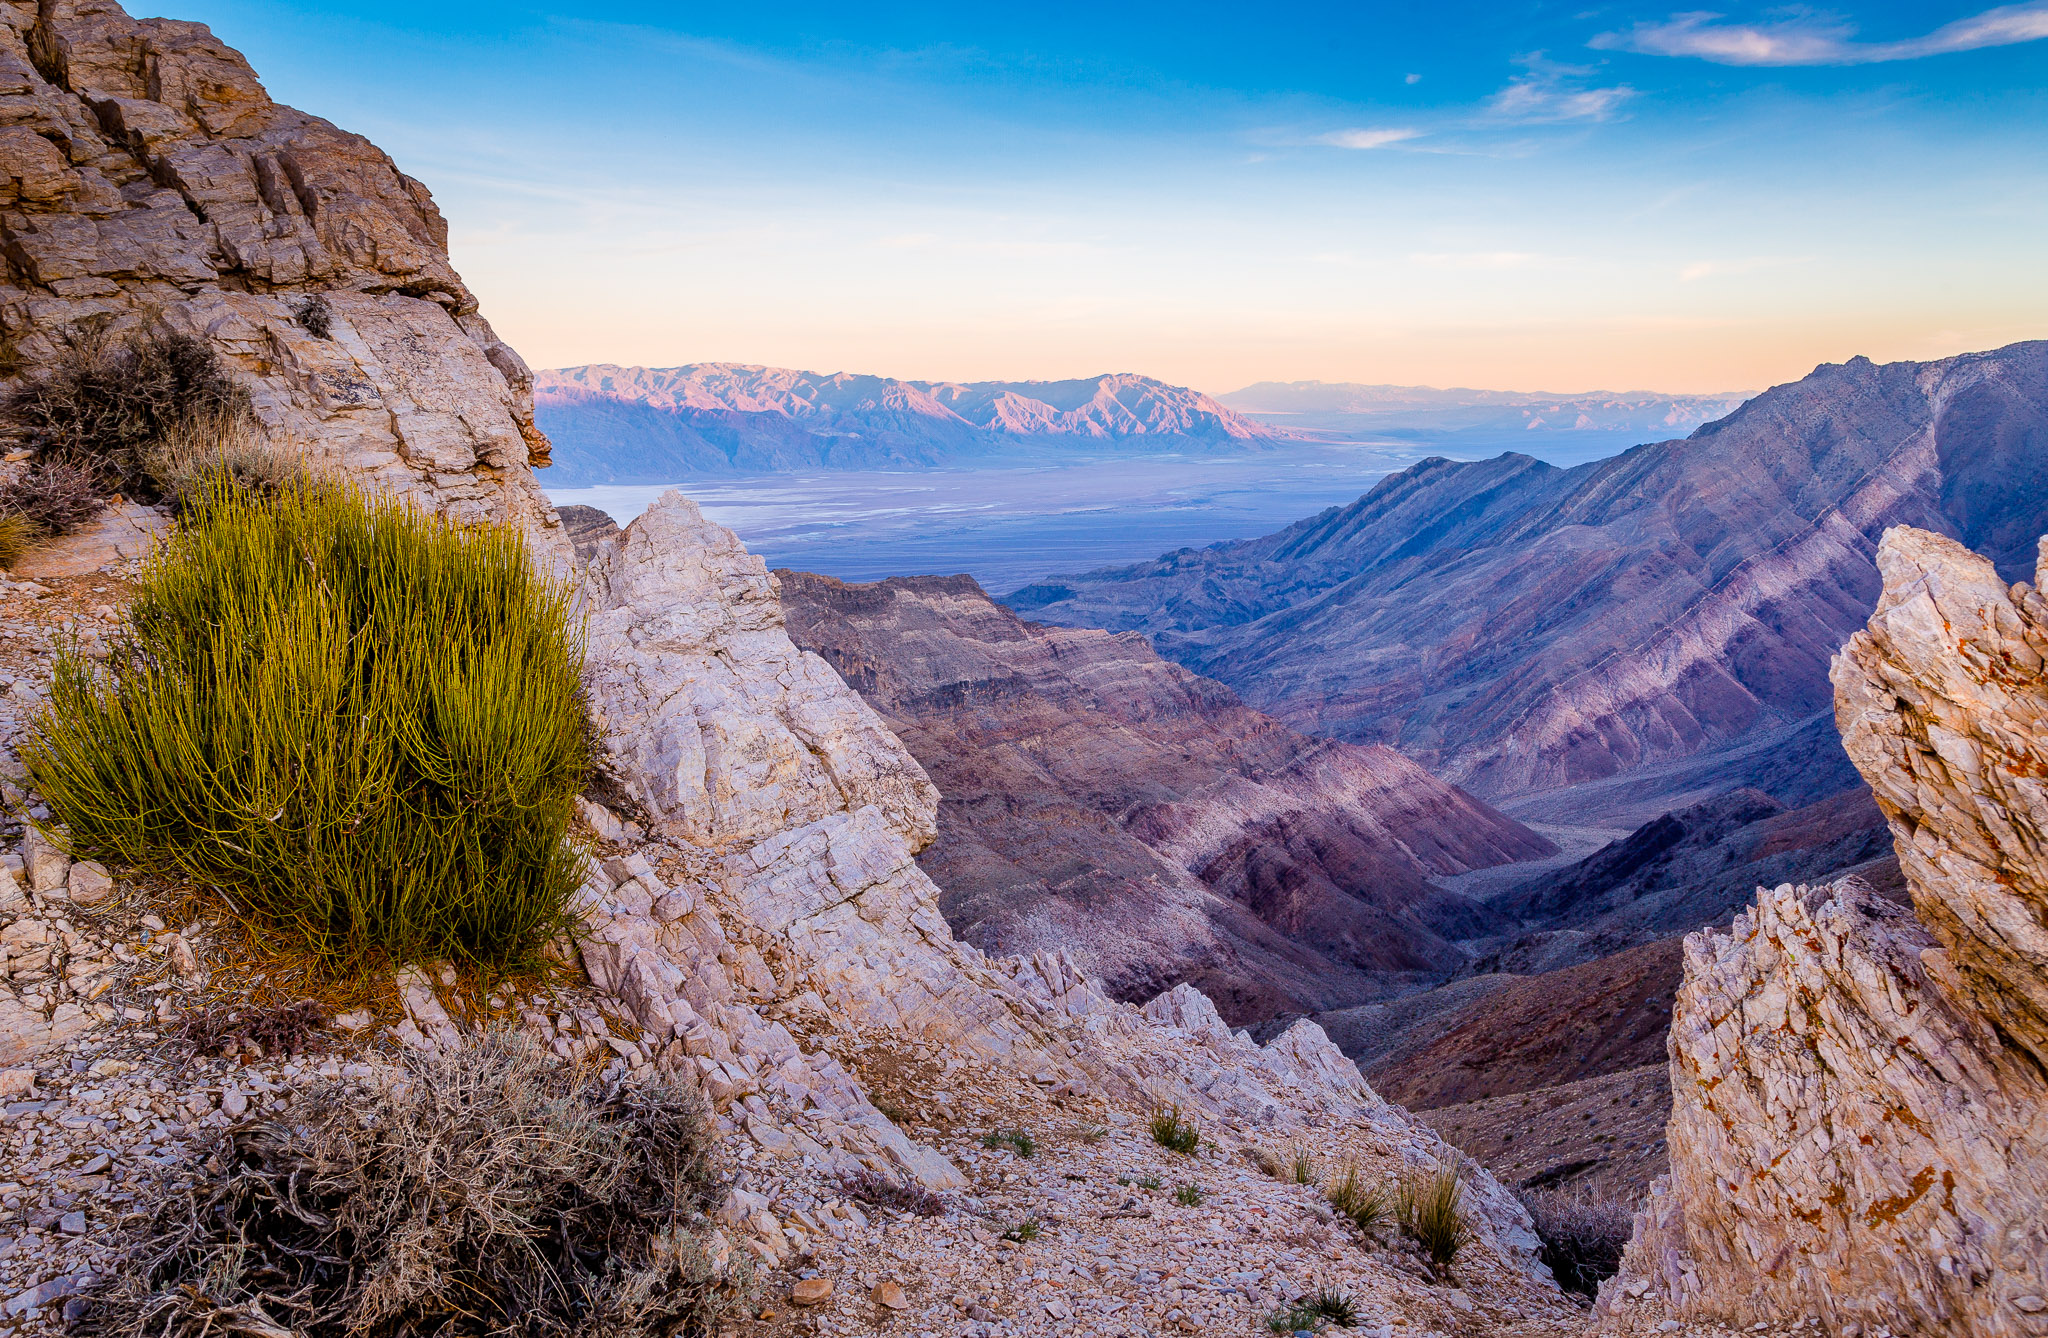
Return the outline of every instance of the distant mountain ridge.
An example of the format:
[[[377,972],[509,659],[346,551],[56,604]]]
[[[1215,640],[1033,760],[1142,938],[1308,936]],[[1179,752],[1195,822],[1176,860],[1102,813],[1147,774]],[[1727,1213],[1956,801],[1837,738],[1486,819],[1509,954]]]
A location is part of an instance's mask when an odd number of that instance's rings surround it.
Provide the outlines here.
[[[1137,449],[1254,448],[1280,435],[1199,392],[1128,372],[1061,381],[935,382],[843,373],[827,374],[733,363],[701,363],[662,369],[601,364],[542,371],[535,375],[537,414],[556,445],[553,487],[595,483],[665,482],[707,474],[822,468],[878,468],[971,462],[985,456],[1102,443]]]

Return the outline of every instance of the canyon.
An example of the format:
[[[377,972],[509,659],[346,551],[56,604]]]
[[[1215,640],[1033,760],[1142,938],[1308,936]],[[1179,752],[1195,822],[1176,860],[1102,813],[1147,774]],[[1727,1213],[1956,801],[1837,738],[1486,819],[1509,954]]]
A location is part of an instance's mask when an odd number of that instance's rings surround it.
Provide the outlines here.
[[[776,574],[792,640],[823,658],[879,712],[941,792],[937,839],[920,856],[953,931],[991,951],[1030,952],[1064,946],[1114,994],[1140,1000],[1184,980],[1199,986],[1234,1024],[1339,1006],[1432,982],[1465,961],[1451,940],[1478,937],[1493,920],[1476,902],[1432,888],[1429,878],[1551,853],[1549,842],[1431,776],[1395,751],[1306,738],[1241,705],[1227,689],[1160,659],[1139,636],[1024,624],[966,577],[920,577],[855,585],[787,570]]]

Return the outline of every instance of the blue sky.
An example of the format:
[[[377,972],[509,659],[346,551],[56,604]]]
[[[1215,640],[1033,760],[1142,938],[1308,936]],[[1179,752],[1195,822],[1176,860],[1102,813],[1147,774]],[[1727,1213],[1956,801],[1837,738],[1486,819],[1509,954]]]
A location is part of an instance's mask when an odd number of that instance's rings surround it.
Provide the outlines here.
[[[1269,378],[1546,388],[1753,389],[1850,356],[1926,358],[2048,333],[2048,4],[1722,5],[1716,14],[1643,4],[1214,5],[570,6],[196,0],[169,13],[203,20],[249,56],[275,96],[368,135],[432,188],[451,222],[455,259],[502,333],[536,365],[721,359],[932,378],[1045,377],[1134,369],[1218,391]]]

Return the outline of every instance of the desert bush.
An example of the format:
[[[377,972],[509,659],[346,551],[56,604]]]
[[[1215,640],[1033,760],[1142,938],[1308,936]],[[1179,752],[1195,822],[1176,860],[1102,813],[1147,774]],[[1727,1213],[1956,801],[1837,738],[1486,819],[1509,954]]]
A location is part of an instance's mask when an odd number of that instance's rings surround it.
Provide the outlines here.
[[[856,1201],[877,1207],[901,1211],[920,1216],[933,1217],[942,1215],[945,1210],[944,1200],[934,1192],[913,1181],[897,1179],[866,1168],[856,1173],[843,1175],[838,1179],[841,1192]]]
[[[156,490],[144,460],[145,448],[186,422],[203,421],[229,422],[249,416],[249,397],[207,341],[160,324],[115,338],[102,328],[75,329],[65,339],[57,356],[37,374],[0,397],[0,425],[25,445],[42,451],[42,459],[70,465],[90,473],[102,489],[149,496]]]
[[[1460,1206],[1462,1186],[1455,1167],[1442,1166],[1430,1173],[1412,1168],[1399,1179],[1393,1198],[1393,1216],[1403,1232],[1417,1242],[1439,1269],[1449,1266],[1469,1237],[1469,1229]]]
[[[696,1225],[719,1200],[708,1162],[711,1134],[702,1100],[685,1087],[625,1085],[608,1090],[578,1089],[571,1070],[516,1037],[500,1033],[448,1058],[409,1059],[404,1082],[367,1094],[336,1086],[310,1090],[287,1121],[248,1121],[221,1134],[200,1172],[165,1192],[125,1243],[126,1257],[88,1297],[80,1331],[101,1338],[198,1338],[207,1333],[328,1338],[413,1335],[623,1338],[710,1334],[732,1308],[740,1290],[715,1278]]]
[[[1175,1202],[1183,1206],[1198,1206],[1204,1202],[1205,1196],[1204,1191],[1196,1184],[1184,1184],[1176,1189],[1174,1193]]]
[[[1353,1221],[1361,1231],[1370,1233],[1386,1224],[1392,1215],[1387,1193],[1383,1187],[1367,1185],[1355,1165],[1347,1165],[1341,1174],[1334,1178],[1325,1190],[1326,1196],[1335,1210]]]
[[[251,1049],[256,1057],[277,1056],[299,1057],[327,1049],[329,1016],[313,1000],[301,1000],[290,1004],[269,1006],[254,1004],[188,1009],[175,1033],[192,1044],[197,1053],[233,1058]]]
[[[1200,1145],[1200,1132],[1193,1123],[1183,1118],[1179,1106],[1156,1108],[1150,1117],[1150,1131],[1155,1142],[1169,1150],[1188,1156],[1194,1155]]]
[[[195,496],[212,483],[241,488],[267,499],[309,480],[312,473],[302,455],[288,450],[266,439],[251,417],[200,416],[179,420],[139,449],[142,466],[161,499],[186,510]]]
[[[36,529],[25,517],[0,510],[0,569],[10,569],[30,548],[38,536]]]
[[[1518,1196],[1531,1214],[1542,1245],[1541,1256],[1563,1288],[1593,1297],[1601,1282],[1619,1272],[1622,1255],[1633,1233],[1633,1211],[1626,1203],[1583,1190],[1523,1190]]]
[[[77,655],[59,655],[48,708],[33,722],[21,757],[79,853],[220,888],[237,912],[333,968],[370,959],[459,958],[495,968],[527,962],[568,923],[566,907],[581,879],[581,860],[564,839],[587,759],[578,636],[569,617],[569,591],[537,573],[514,529],[453,526],[395,502],[299,483],[268,500],[225,482],[201,493],[185,524],[139,578],[121,649],[104,670]]]
[[[1019,1157],[1028,1159],[1035,1155],[1036,1147],[1035,1139],[1028,1131],[1016,1129],[991,1131],[982,1138],[982,1146],[992,1150],[1008,1147]]]
[[[74,530],[104,509],[105,504],[98,483],[89,471],[61,460],[39,460],[0,487],[0,514],[20,518],[24,544]]]

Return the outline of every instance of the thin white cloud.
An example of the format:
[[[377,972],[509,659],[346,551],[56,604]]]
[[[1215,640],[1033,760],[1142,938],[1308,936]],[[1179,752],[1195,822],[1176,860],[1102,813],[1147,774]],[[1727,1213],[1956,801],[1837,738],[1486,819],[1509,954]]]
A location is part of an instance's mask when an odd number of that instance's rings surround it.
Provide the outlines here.
[[[1749,24],[1724,22],[1721,14],[1702,11],[1676,13],[1663,23],[1640,23],[1628,31],[1599,34],[1590,43],[1594,48],[1624,50],[1645,54],[1696,58],[1727,65],[1756,66],[1846,65],[1909,60],[2048,38],[2048,0],[2030,0],[2026,3],[2003,6],[1944,25],[1919,38],[1879,43],[1857,42],[1854,28],[1835,20],[1796,18],[1773,23]]]
[[[1482,252],[1437,252],[1415,253],[1408,256],[1411,263],[1430,268],[1468,270],[1495,270],[1524,268],[1536,263],[1540,257],[1533,253],[1509,251],[1486,251]]]
[[[1811,257],[1764,257],[1694,261],[1683,266],[1677,275],[1681,282],[1694,282],[1706,278],[1745,274],[1764,269],[1808,263]]]
[[[1596,72],[1587,67],[1562,65],[1545,59],[1540,53],[1518,58],[1528,72],[1515,77],[1488,100],[1487,109],[1494,117],[1529,123],[1549,123],[1611,120],[1637,92],[1629,85],[1587,86],[1586,80]]]
[[[1376,128],[1353,128],[1336,131],[1317,137],[1315,143],[1356,150],[1374,149],[1417,138],[1423,133],[1419,129],[1403,127],[1380,127]]]

